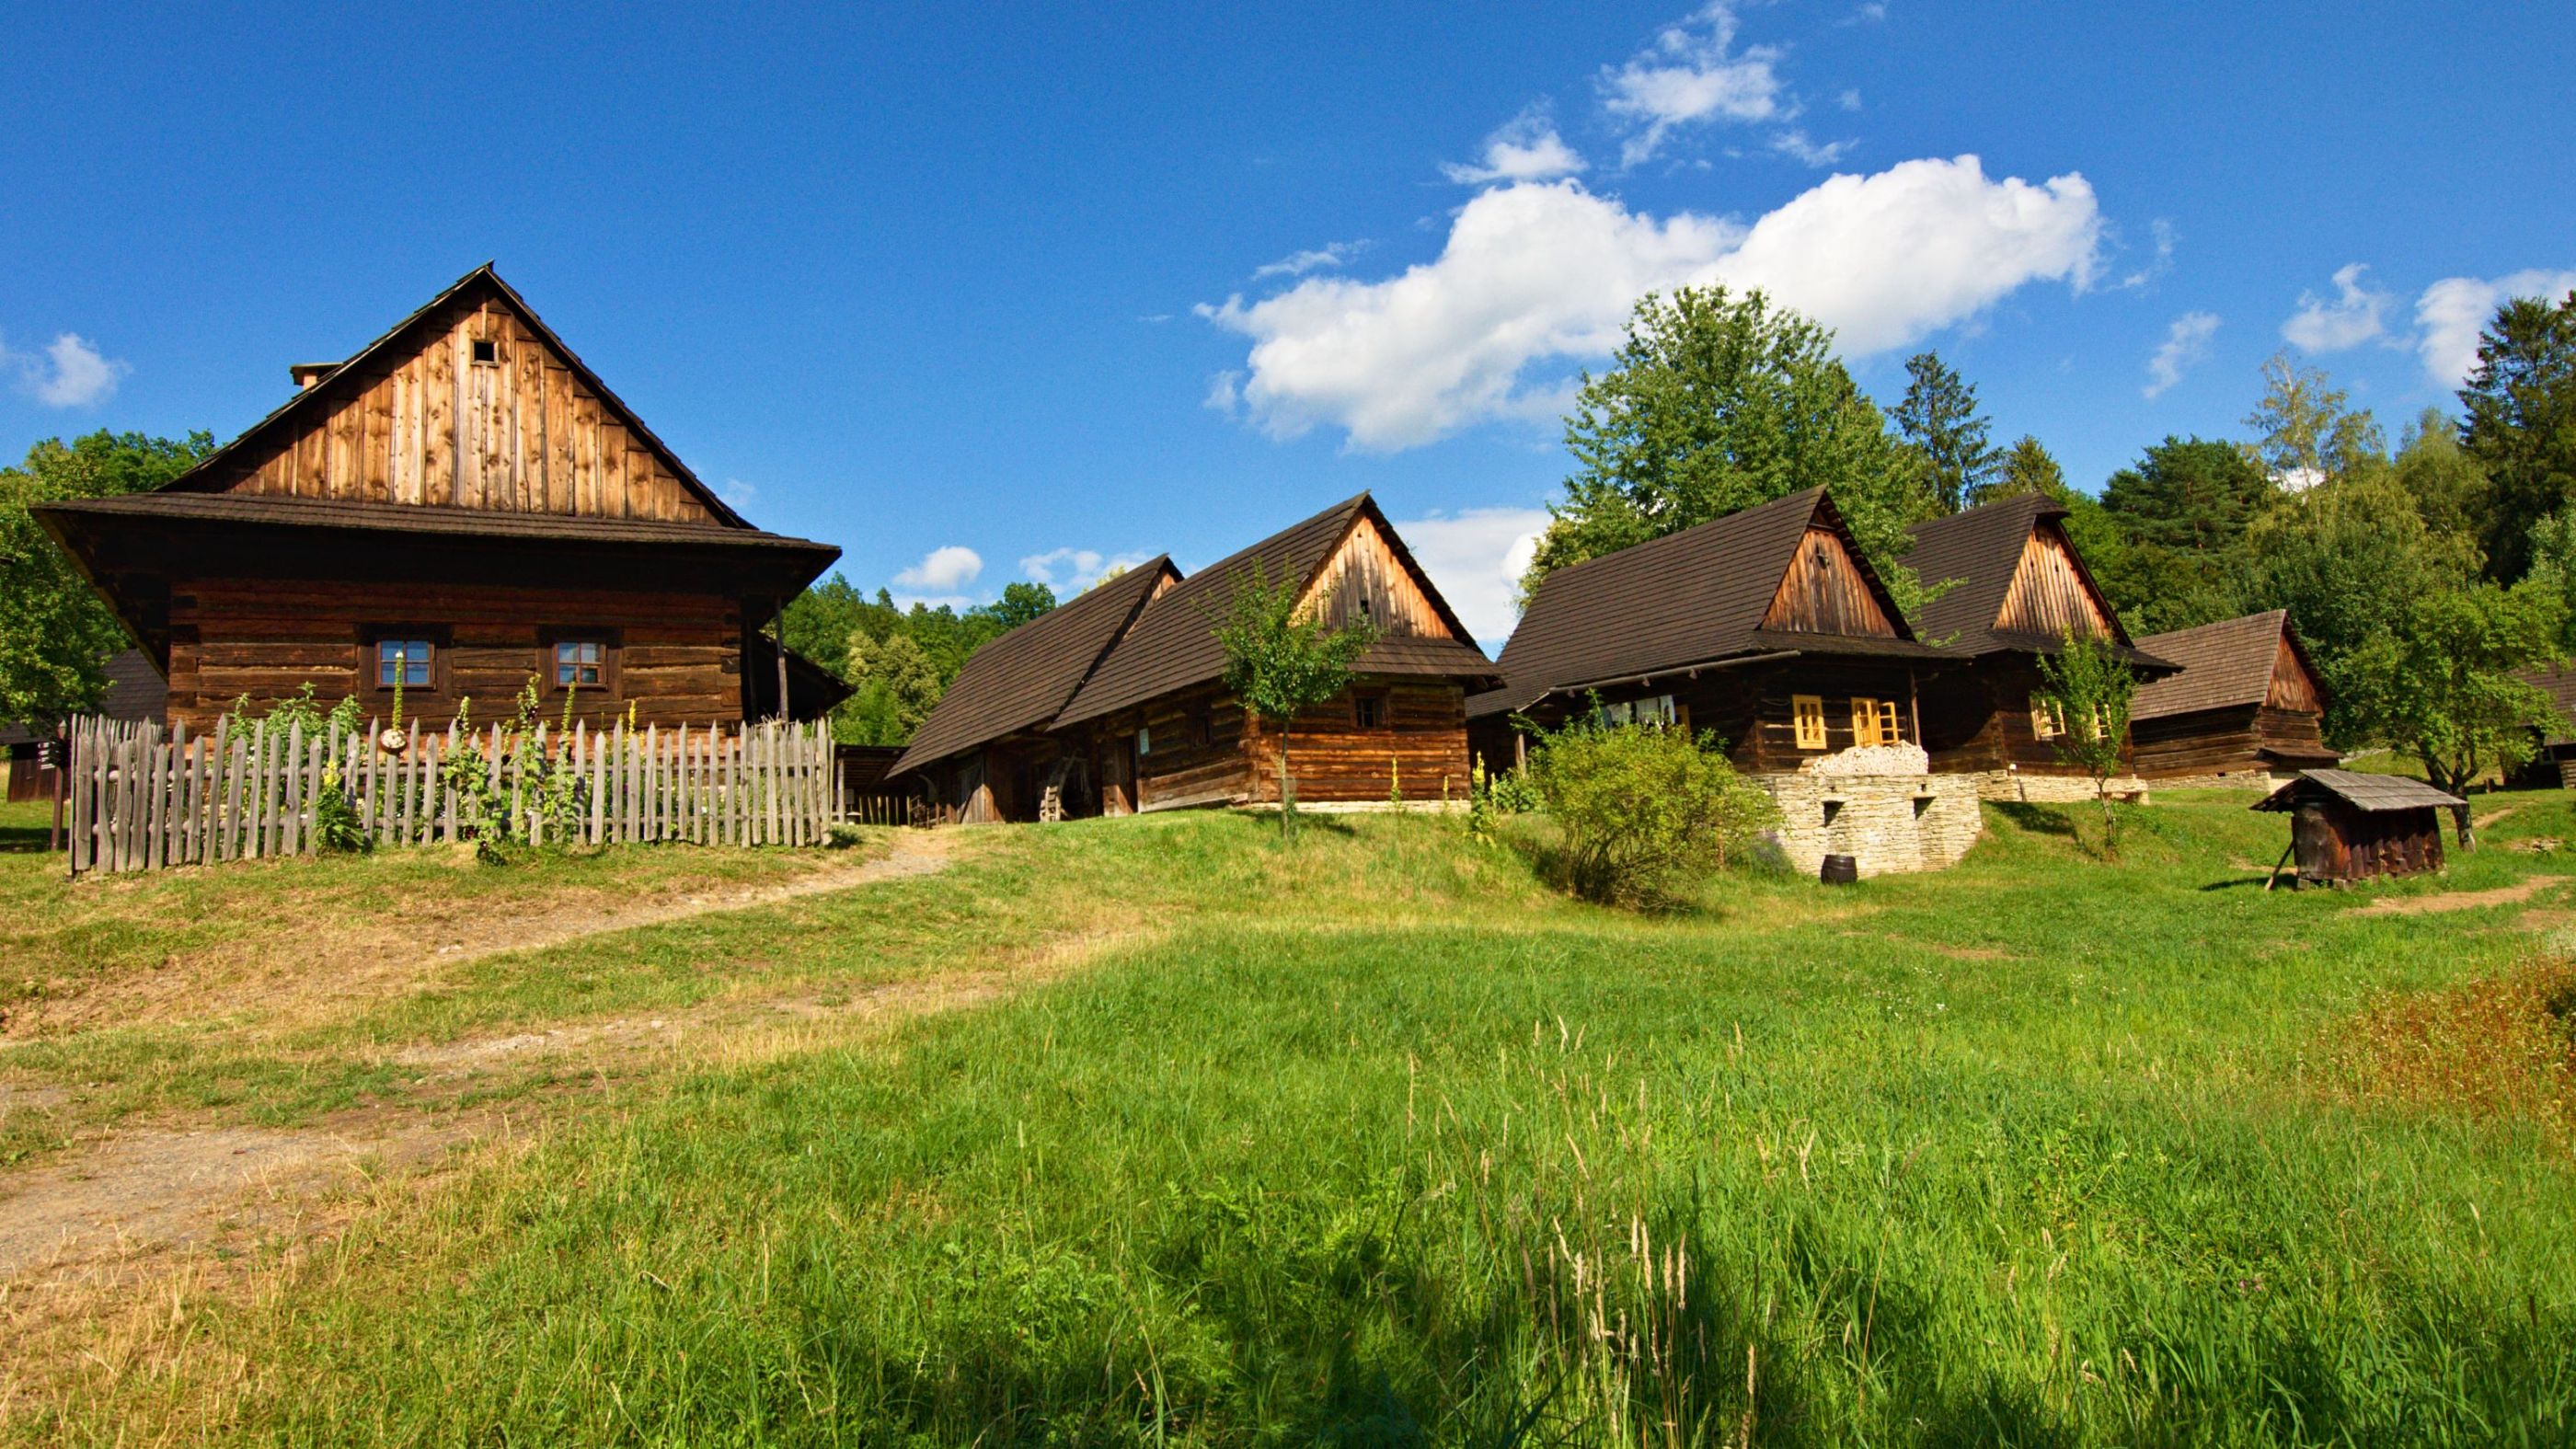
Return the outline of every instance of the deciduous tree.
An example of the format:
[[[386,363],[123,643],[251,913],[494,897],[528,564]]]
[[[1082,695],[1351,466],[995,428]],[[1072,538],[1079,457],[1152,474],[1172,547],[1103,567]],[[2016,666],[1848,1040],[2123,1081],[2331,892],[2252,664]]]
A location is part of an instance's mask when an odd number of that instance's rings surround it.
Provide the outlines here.
[[[2508,772],[2528,760],[2545,732],[2566,727],[2548,694],[2521,677],[2524,671],[2559,660],[2566,605],[2550,591],[2529,581],[2508,588],[2490,583],[2425,593],[2409,600],[2394,626],[2373,638],[2354,658],[2345,682],[2376,736],[2417,758],[2432,784],[2460,795],[2489,768]],[[2453,808],[2456,835],[2463,848],[2475,848],[2474,825],[2467,806]]]
[[[1213,613],[1209,622],[1225,654],[1224,685],[1245,711],[1275,731],[1283,836],[1295,834],[1295,799],[1290,747],[1294,719],[1301,710],[1329,701],[1349,687],[1352,666],[1377,636],[1373,627],[1359,621],[1333,626],[1314,610],[1300,608],[1298,581],[1284,578],[1273,583],[1258,564],[1227,581],[1229,593],[1222,609]]]
[[[2256,437],[2245,449],[2246,456],[2276,484],[2293,491],[2352,474],[2354,470],[2385,456],[2382,430],[2367,410],[2350,410],[2347,391],[2334,387],[2323,369],[2299,367],[2285,350],[2263,363],[2264,395],[2245,421]]]

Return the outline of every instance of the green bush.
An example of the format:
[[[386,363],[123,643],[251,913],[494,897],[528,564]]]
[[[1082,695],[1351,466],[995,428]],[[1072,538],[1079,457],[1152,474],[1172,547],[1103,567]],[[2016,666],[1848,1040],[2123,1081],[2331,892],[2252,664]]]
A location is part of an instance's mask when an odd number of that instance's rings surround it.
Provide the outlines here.
[[[1750,847],[1761,831],[1780,822],[1779,808],[1768,794],[1736,773],[1711,737],[1695,738],[1683,730],[1579,723],[1548,736],[1531,755],[1527,773],[1563,836],[1561,871],[1566,886],[1584,898],[1631,907],[1667,903]]]

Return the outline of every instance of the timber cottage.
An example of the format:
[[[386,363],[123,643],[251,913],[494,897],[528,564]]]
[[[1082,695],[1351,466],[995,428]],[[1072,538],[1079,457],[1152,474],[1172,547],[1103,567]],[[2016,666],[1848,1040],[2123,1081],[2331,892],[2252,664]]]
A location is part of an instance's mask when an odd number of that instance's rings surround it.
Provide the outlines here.
[[[1862,874],[1944,867],[1963,855],[1982,827],[1971,783],[1930,773],[1921,743],[1936,684],[1955,661],[1917,639],[1823,489],[1814,488],[1552,572],[1542,580],[1498,662],[1507,682],[1469,701],[1471,738],[1492,768],[1521,758],[1515,715],[1549,728],[1596,704],[1609,719],[1713,732],[1736,766],[1772,792],[1786,818],[1778,843],[1795,864],[1814,872],[1828,854],[1853,856]]]
[[[1334,625],[1362,620],[1378,631],[1343,694],[1300,715],[1289,731],[1298,800],[1327,807],[1383,804],[1398,785],[1413,800],[1465,799],[1469,785],[1464,700],[1497,675],[1371,498],[1362,493],[1187,577],[1162,557],[1098,586],[1074,602],[996,639],[971,658],[895,768],[921,779],[943,809],[965,819],[1027,819],[1276,802],[1275,739],[1223,689],[1224,653],[1213,632],[1236,584],[1255,576],[1297,584],[1302,607]]]
[[[2321,720],[2326,694],[2320,674],[2291,627],[2286,610],[2274,610],[2142,639],[2139,648],[2179,666],[2179,672],[2140,687],[2133,705],[2131,731],[2138,774],[2149,781],[2269,785],[2284,782],[2302,770],[2335,768],[2340,758],[2322,739]]]
[[[469,694],[489,719],[536,676],[554,715],[570,691],[578,719],[672,725],[820,714],[839,698],[839,684],[766,638],[762,627],[834,559],[837,548],[756,530],[692,473],[488,266],[476,269],[344,362],[295,366],[296,396],[188,473],[152,493],[43,505],[35,513],[125,623],[167,685],[166,722],[204,731],[241,696],[261,710],[311,684],[325,701],[354,694],[369,714],[386,714],[399,686],[407,716],[445,721]]]
[[[1920,634],[1963,661],[1924,702],[1922,742],[1936,771],[1973,775],[1987,799],[2091,799],[2094,783],[2059,755],[2052,741],[2065,725],[2039,700],[2039,657],[2054,654],[2068,634],[2107,640],[2140,676],[2151,679],[2171,672],[2171,665],[2132,644],[2065,530],[2066,508],[2043,495],[2025,494],[1919,524],[1905,563],[1934,595],[1921,609]],[[2134,778],[2110,782],[2114,792],[2138,793],[2145,787]]]

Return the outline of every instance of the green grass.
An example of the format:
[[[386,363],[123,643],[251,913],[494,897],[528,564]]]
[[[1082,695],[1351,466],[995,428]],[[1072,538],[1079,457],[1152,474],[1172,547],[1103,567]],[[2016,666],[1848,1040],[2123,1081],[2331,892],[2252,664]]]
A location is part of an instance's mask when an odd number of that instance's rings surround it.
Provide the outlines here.
[[[2262,892],[2285,827],[2235,794],[2179,792],[2125,814],[2121,862],[2096,860],[2091,806],[2012,808],[1961,869],[1834,890],[1782,879],[1731,878],[1697,912],[1642,920],[1566,903],[1446,821],[1338,822],[1284,851],[1259,819],[1209,814],[1008,831],[946,875],[503,959],[334,1030],[377,1040],[441,1038],[492,1023],[686,1002],[774,977],[804,988],[1031,960],[1049,946],[1128,929],[1088,965],[998,1004],[745,1067],[628,1086],[604,1110],[375,1218],[260,1293],[198,1302],[136,1362],[108,1362],[18,1410],[30,1440],[529,1443],[2564,1443],[2576,1404],[2576,1184],[2567,1146],[2528,1121],[2404,1103],[2349,1108],[2320,1087],[2340,1026],[2378,992],[2435,989],[2505,969],[2536,948],[2519,904],[2423,915],[2357,913],[2371,899],[2503,886],[2568,868],[2511,840],[2576,834],[2567,795],[2535,791],[2446,877],[2355,892]]]

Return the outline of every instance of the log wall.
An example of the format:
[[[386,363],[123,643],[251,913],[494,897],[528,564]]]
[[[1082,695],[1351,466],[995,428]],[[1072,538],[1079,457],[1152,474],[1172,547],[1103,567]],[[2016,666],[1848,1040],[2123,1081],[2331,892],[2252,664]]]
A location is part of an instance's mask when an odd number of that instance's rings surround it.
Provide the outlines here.
[[[624,721],[631,703],[637,724],[732,723],[742,720],[741,665],[745,627],[737,600],[712,595],[456,585],[383,590],[323,581],[206,578],[173,581],[168,721],[203,731],[244,696],[261,713],[311,683],[325,705],[354,693],[368,713],[386,713],[393,691],[376,688],[371,633],[417,629],[441,641],[434,685],[404,690],[406,716],[446,720],[469,695],[478,720],[504,716],[531,674],[551,681],[550,633],[595,630],[615,637],[610,686],[576,693],[574,717],[598,727]],[[560,718],[561,696],[547,690],[547,717]]]
[[[1897,630],[1870,590],[1858,564],[1836,533],[1824,527],[1809,527],[1778,588],[1763,621],[1762,628],[1861,636],[1895,637]]]
[[[2079,636],[2114,637],[2110,619],[2102,603],[2080,574],[2072,544],[2053,521],[2043,521],[2029,536],[1994,626],[1997,631],[2056,638],[2072,633]]]

